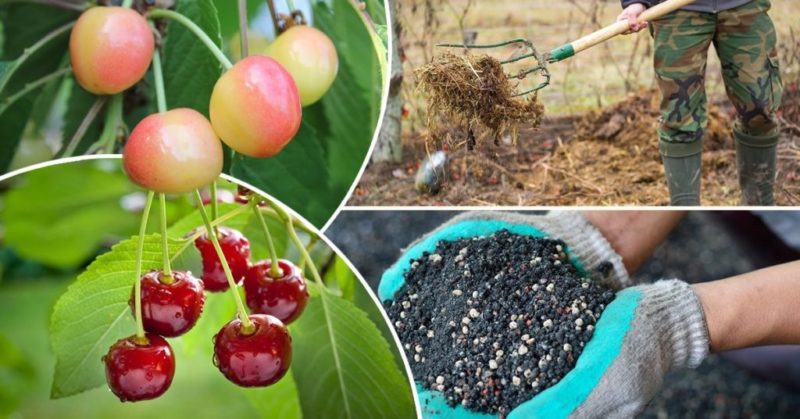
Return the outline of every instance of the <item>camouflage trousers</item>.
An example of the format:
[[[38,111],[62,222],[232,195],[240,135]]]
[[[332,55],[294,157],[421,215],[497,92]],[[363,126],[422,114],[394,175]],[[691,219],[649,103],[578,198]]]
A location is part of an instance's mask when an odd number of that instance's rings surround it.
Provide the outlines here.
[[[662,96],[659,135],[662,143],[672,143],[679,148],[691,148],[699,152],[704,131],[707,125],[705,79],[709,46],[713,43],[721,63],[723,79],[727,95],[737,111],[738,119],[736,126],[741,131],[754,136],[769,135],[777,130],[776,112],[780,104],[783,87],[780,77],[774,24],[767,13],[771,6],[769,0],[754,0],[745,5],[715,14],[680,10],[652,22],[651,29],[654,39],[654,66]]]

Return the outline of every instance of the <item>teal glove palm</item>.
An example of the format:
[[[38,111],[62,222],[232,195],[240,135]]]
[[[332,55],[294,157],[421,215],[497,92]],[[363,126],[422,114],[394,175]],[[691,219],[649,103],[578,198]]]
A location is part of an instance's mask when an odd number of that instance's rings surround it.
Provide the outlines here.
[[[603,313],[596,326],[594,334],[573,369],[559,383],[511,411],[508,418],[557,417],[630,417],[643,408],[660,385],[663,375],[672,367],[698,365],[708,352],[708,339],[702,310],[689,285],[679,281],[662,281],[656,284],[630,288],[620,292]],[[630,281],[620,258],[599,232],[577,213],[552,213],[547,216],[526,216],[509,213],[479,212],[459,216],[412,244],[392,267],[384,273],[379,288],[381,301],[391,300],[403,284],[404,273],[413,259],[419,258],[424,251],[432,251],[439,241],[489,235],[503,229],[519,234],[560,239],[566,243],[571,262],[580,270],[592,274],[593,278],[614,289],[624,288]],[[496,416],[470,411],[460,406],[450,407],[440,392],[428,390],[418,383],[417,392],[424,417],[443,419],[488,419]]]

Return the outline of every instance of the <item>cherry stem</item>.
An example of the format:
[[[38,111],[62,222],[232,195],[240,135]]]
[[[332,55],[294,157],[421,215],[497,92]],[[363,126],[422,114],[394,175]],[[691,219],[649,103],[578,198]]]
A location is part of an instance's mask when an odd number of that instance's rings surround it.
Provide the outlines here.
[[[127,8],[131,8],[133,4],[133,0],[123,0],[121,7]]]
[[[24,49],[23,53],[16,59],[12,61],[6,66],[4,71],[0,77],[0,92],[6,88],[8,83],[19,68],[32,56],[45,46],[55,39],[69,32],[76,22],[74,21],[55,29],[40,39],[33,45]],[[9,106],[8,102],[13,98],[15,100],[22,96],[18,95],[27,89],[28,86],[37,82],[31,82],[26,88],[16,94],[3,101],[3,112],[5,107]],[[59,74],[56,78],[63,74]],[[48,82],[50,79],[46,79]]]
[[[171,256],[172,262],[194,243],[195,240],[207,233],[206,227],[197,228],[194,233],[190,235],[183,240],[183,245]],[[247,205],[242,205],[222,215],[218,218],[210,222],[215,227],[223,224],[229,220],[238,216],[249,209]],[[270,209],[259,208],[261,213],[282,223],[283,219]],[[293,220],[295,227],[300,229],[305,232],[314,238],[314,232],[307,227],[296,220]]]
[[[277,16],[277,12],[273,0],[266,0],[268,7],[275,32],[276,36],[280,33],[280,29],[279,22]]]
[[[267,224],[258,206],[259,199],[255,195],[251,195],[250,204],[258,220],[267,240],[271,263],[269,275],[273,278],[280,278],[283,273],[279,265],[277,254],[274,245],[273,239],[271,235]]]
[[[317,236],[311,236],[311,237],[308,243],[307,243],[305,247],[306,251],[310,254],[319,239]],[[301,272],[305,273],[306,260],[304,259],[302,260],[301,260],[298,266]]]
[[[89,110],[61,154],[62,157],[68,157],[72,156],[86,133],[108,100],[106,96],[98,97],[98,98]]]
[[[138,341],[145,341],[145,335],[142,318],[141,303],[141,287],[142,265],[142,257],[146,230],[150,211],[154,197],[154,191],[148,191],[146,203],[143,212],[139,231],[135,269],[135,284],[134,291],[135,295],[134,300],[135,306],[136,328],[136,336]]]
[[[123,122],[123,94],[120,93],[112,97],[107,110],[103,130],[99,138],[98,142],[93,145],[86,154],[92,154],[100,149],[107,154],[113,154],[119,133],[119,129]]]
[[[284,211],[278,204],[271,200],[268,200],[269,204],[278,215],[284,220],[288,234],[300,253],[303,259],[311,270],[313,278],[319,285],[325,287],[318,270],[310,256],[310,253],[307,251],[305,246],[295,230],[293,221],[291,216]]]
[[[0,114],[4,113],[12,104],[32,91],[46,84],[51,81],[62,77],[72,72],[72,68],[68,66],[63,68],[34,81],[28,83],[21,89],[14,94],[4,99],[0,104]]]
[[[233,278],[231,270],[219,243],[218,238],[216,234],[207,234],[211,241],[221,264],[236,304],[239,317],[242,323],[241,333],[247,335],[251,334],[256,330],[249,317],[238,290],[238,287]],[[205,210],[203,200],[199,190],[195,190],[195,197],[199,211],[206,229],[209,233],[214,231],[208,216]]]
[[[173,282],[173,275],[171,267],[171,262],[169,254],[167,228],[166,197],[164,193],[159,193],[160,209],[160,228],[162,241],[163,263],[163,274],[161,278],[161,283],[170,284]]]
[[[156,49],[153,54],[152,65],[154,75],[158,112],[167,112],[167,106],[161,61],[160,53],[159,49]]]
[[[239,22],[240,31],[241,51],[241,59],[245,58],[249,55],[248,46],[248,25],[247,4],[247,0],[238,0]]]
[[[218,203],[217,198],[218,194],[216,181],[213,181],[210,188],[211,210],[211,216],[212,220],[216,220],[218,217]],[[217,230],[214,226],[214,234],[217,234]]]
[[[231,62],[214,42],[199,26],[189,19],[181,14],[167,9],[153,9],[146,14],[150,18],[167,18],[175,21],[183,25],[199,38],[200,40],[218,60],[225,69],[229,69],[234,66]]]
[[[187,237],[182,247],[172,255],[173,260],[189,247],[198,238],[208,233],[204,226],[203,228],[197,228],[195,232]],[[241,206],[223,215],[216,219],[211,221],[212,227],[216,227],[235,217],[249,209],[247,206]]]
[[[294,1],[292,0],[287,0],[286,3],[290,13],[298,9],[295,8]]]

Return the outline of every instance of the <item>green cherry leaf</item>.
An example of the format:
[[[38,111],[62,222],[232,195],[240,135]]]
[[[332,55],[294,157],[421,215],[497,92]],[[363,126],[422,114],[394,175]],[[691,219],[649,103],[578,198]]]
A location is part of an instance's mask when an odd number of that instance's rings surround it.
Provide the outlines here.
[[[312,416],[325,412],[327,417],[346,418],[358,418],[380,416],[386,418],[406,418],[414,416],[414,405],[410,386],[404,374],[395,363],[387,342],[365,313],[349,302],[312,283],[308,286],[313,291],[303,315],[290,326],[294,348],[292,371],[298,390],[303,412]]]
[[[80,393],[102,385],[105,381],[102,359],[112,344],[118,340],[133,335],[135,331],[134,319],[128,304],[135,278],[135,267],[138,238],[132,237],[113,246],[111,250],[97,258],[77,279],[58,300],[54,307],[50,326],[51,344],[56,360],[56,364],[50,398],[56,399]],[[143,272],[160,267],[162,263],[161,240],[159,234],[146,235],[142,258]],[[179,240],[169,240],[170,254],[174,254],[182,245]]]

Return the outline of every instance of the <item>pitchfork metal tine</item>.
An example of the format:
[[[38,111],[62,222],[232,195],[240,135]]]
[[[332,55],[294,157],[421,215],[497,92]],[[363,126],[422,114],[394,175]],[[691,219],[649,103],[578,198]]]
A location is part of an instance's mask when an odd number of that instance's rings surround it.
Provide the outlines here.
[[[538,73],[543,77],[544,81],[535,87],[524,92],[515,94],[513,97],[518,97],[527,95],[538,91],[549,85],[550,79],[550,73],[546,66],[546,61],[538,52],[532,43],[528,40],[523,38],[516,39],[492,44],[473,44],[469,45],[463,44],[438,44],[437,47],[452,48],[479,49],[491,49],[498,48],[515,44],[522,44],[530,51],[525,54],[505,60],[500,62],[501,65],[505,65],[531,58],[535,59],[538,65],[534,68],[522,69],[515,75],[507,74],[509,78],[523,79],[528,75],[534,73]]]

